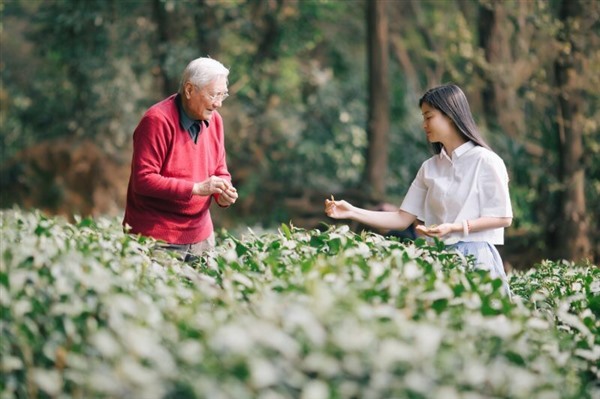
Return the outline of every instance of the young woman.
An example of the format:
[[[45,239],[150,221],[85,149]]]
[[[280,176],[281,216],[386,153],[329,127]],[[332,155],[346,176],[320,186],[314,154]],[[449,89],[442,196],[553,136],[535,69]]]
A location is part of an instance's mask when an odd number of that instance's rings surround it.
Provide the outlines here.
[[[425,224],[416,227],[418,232],[426,236],[438,238],[465,255],[473,255],[477,260],[477,266],[489,270],[492,277],[501,277],[507,289],[506,276],[501,258],[495,246],[504,244],[504,229],[512,224],[512,209],[509,195],[507,170],[501,158],[490,149],[478,131],[465,95],[457,85],[444,85],[428,90],[419,101],[424,121],[423,126],[428,141],[432,144],[435,154],[422,164],[398,211],[389,212],[371,211],[356,207],[345,201],[325,200],[325,211],[328,216],[337,219],[351,219],[378,229],[389,229],[404,230],[417,219]]]

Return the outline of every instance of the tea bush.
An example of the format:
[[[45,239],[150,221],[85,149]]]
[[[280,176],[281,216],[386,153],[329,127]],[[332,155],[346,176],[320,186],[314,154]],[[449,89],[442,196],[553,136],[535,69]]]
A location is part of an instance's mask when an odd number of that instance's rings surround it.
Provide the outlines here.
[[[168,253],[153,251],[154,240],[124,234],[117,219],[84,219],[71,223],[36,212],[2,211],[2,260],[0,272],[2,398],[299,398],[308,399],[331,398],[598,398],[600,394],[600,270],[597,266],[548,261],[510,276],[511,298],[503,291],[502,282],[473,267],[473,261],[445,251],[441,244],[405,243],[370,233],[354,234],[345,226],[331,226],[325,231],[307,231],[283,224],[278,231],[236,236],[223,234],[218,247],[194,264],[184,264]]]

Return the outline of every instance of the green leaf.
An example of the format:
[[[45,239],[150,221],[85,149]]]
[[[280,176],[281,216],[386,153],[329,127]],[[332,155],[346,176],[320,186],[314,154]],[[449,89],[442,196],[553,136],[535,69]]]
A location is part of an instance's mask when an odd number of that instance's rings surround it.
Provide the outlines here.
[[[319,236],[311,236],[310,241],[310,246],[316,248],[322,248],[325,244],[325,240],[323,240],[323,238]]]
[[[440,314],[444,311],[445,311],[448,306],[448,302],[449,303],[447,299],[443,298],[444,299],[439,299],[434,301],[432,304],[432,308],[439,314]]]
[[[335,238],[328,241],[327,244],[328,245],[330,254],[334,254],[332,255],[338,254],[342,246],[342,243],[340,238]]]
[[[286,224],[282,223],[280,226],[280,227],[284,234],[287,239],[290,240],[292,239],[292,234],[290,230]]]

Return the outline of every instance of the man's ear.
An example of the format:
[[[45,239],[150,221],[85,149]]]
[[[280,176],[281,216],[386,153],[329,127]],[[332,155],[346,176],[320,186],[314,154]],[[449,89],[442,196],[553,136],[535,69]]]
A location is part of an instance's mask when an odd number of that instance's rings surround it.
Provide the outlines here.
[[[191,97],[191,95],[195,87],[192,83],[188,81],[184,85],[184,94],[186,97],[186,99],[190,99]]]

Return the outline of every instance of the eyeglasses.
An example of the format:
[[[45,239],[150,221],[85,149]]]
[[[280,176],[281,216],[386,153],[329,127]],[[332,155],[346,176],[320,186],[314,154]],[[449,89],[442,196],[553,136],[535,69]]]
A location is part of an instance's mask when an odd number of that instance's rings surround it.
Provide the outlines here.
[[[198,91],[212,102],[218,101],[223,102],[228,96],[229,98],[229,94],[227,91],[219,93],[214,94],[210,94],[202,90],[204,89],[204,88],[197,85],[193,84],[195,91]]]
[[[228,96],[229,98],[229,93],[227,92],[222,92],[224,93],[210,94],[206,94],[207,98],[212,101],[212,102],[217,101],[223,102]]]

